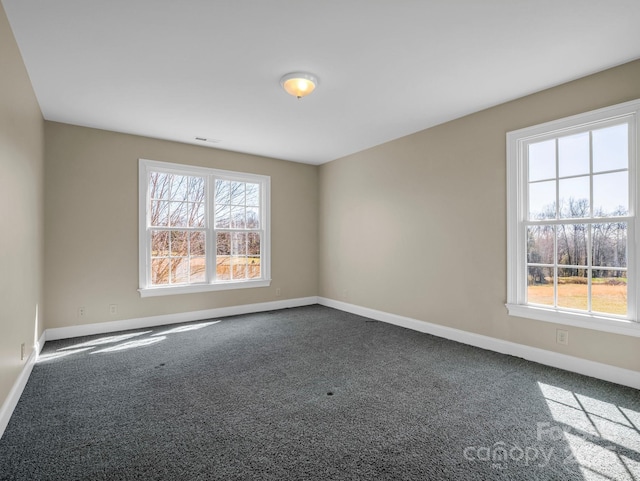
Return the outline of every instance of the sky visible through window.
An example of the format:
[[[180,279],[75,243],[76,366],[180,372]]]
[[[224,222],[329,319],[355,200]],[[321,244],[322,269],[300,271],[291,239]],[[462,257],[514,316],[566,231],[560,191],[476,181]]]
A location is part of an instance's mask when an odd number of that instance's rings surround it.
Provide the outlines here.
[[[529,177],[529,220],[555,218],[556,187],[558,188],[559,218],[575,217],[565,210],[570,199],[576,200],[585,199],[589,202],[588,207],[593,207],[594,216],[611,215],[626,215],[628,207],[628,123],[592,130],[592,157],[590,152],[589,132],[557,138],[557,176],[556,172],[556,139],[530,144],[528,169]],[[593,174],[593,196],[590,191],[590,174]]]

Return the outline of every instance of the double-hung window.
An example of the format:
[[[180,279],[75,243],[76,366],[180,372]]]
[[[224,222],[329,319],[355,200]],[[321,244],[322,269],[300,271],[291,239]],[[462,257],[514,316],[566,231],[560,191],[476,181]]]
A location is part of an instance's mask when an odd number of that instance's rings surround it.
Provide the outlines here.
[[[140,265],[139,270],[140,293],[143,297],[160,295],[253,287],[269,286],[269,195],[270,179],[266,176],[140,159],[139,164],[139,217],[140,221],[139,244]]]
[[[611,107],[507,133],[508,207],[508,311],[513,315],[621,333],[640,334],[638,321],[639,263],[636,241],[638,237],[638,115],[640,111],[640,100]]]

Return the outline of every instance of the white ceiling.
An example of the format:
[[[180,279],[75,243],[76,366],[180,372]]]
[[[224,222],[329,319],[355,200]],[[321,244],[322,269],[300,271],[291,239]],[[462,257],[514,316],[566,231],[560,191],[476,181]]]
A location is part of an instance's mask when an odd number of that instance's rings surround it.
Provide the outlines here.
[[[640,57],[640,0],[221,0],[2,0],[46,120],[50,120],[315,164],[323,163],[503,102],[590,74]],[[321,84],[312,95],[299,101],[283,92],[279,84],[280,76],[299,69],[318,75]],[[195,137],[218,139],[216,144],[197,142]]]

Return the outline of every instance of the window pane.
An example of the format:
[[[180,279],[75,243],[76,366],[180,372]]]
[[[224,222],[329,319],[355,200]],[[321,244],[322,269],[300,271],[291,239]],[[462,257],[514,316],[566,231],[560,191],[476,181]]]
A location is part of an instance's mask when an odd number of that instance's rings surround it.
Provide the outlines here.
[[[592,132],[593,154],[593,166],[594,172],[622,169],[628,168],[628,157],[629,153],[628,140],[628,124],[623,124],[596,130]]]
[[[245,183],[241,182],[230,182],[230,205],[240,205],[245,206]]]
[[[592,279],[592,311],[621,315],[627,315],[627,283],[626,272],[622,271],[611,270],[605,272],[605,276]]]
[[[190,256],[205,256],[205,232],[190,232]]]
[[[558,307],[562,307],[574,309],[587,310],[588,308],[588,279],[585,277],[570,277],[564,278],[559,276],[557,289],[558,297]]]
[[[606,275],[606,271],[600,272],[595,269],[598,267],[627,267],[627,228],[628,226],[626,222],[612,223],[593,224],[592,229],[592,264],[594,267],[594,277],[601,277]]]
[[[528,267],[527,303],[532,303],[553,306],[554,302],[553,268],[545,267]]]
[[[222,180],[216,180],[215,185],[215,203],[218,204],[228,205],[230,196],[230,182]]]
[[[221,233],[217,233],[216,246],[217,244],[217,255],[231,255],[231,237],[230,233],[223,232]]]
[[[560,218],[578,218],[590,216],[590,194],[589,177],[580,177],[578,178],[564,179],[559,181],[559,212]]]
[[[205,227],[205,203],[190,203],[189,206],[189,226],[194,227]]]
[[[215,218],[215,224],[216,228],[229,228],[231,225],[231,216],[230,207],[226,205],[216,205]]]
[[[203,202],[205,198],[205,182],[204,178],[200,177],[189,177],[188,200],[195,202]]]
[[[164,257],[169,255],[169,231],[152,231],[151,236],[151,257]]]
[[[231,251],[232,255],[246,255],[247,251],[247,233],[232,233],[232,249]]]
[[[247,277],[253,279],[261,277],[260,258],[259,256],[253,256],[248,258]]]
[[[593,192],[594,216],[600,217],[607,216],[622,216],[628,214],[628,203],[629,199],[628,190],[628,171],[614,173],[595,175],[593,177]]]
[[[171,175],[157,172],[151,172],[149,178],[149,194],[151,199],[169,199],[169,194],[170,176]]]
[[[559,265],[576,266],[587,266],[587,234],[588,224],[562,224],[557,226],[557,261]],[[579,269],[562,269],[563,272],[558,274],[560,276],[585,276],[584,269]]]
[[[246,206],[260,206],[260,193],[259,184],[251,183],[246,183]]]
[[[218,255],[216,261],[216,278],[219,280],[230,280],[230,256],[222,256]]]
[[[185,231],[170,231],[170,255],[174,257],[188,256],[188,248],[189,232]]]
[[[231,234],[226,232],[222,233],[217,233],[216,240],[216,276],[218,280],[230,280],[230,265],[231,243]]]
[[[245,207],[231,207],[231,228],[245,228],[246,224],[245,217]]]
[[[528,148],[528,177],[529,181],[541,180],[546,179],[551,179],[556,177],[556,161],[555,138],[547,141],[530,144]]]
[[[169,202],[170,214],[170,225],[178,227],[188,227],[188,204],[185,202]]]
[[[232,279],[243,279],[247,278],[246,272],[247,262],[247,258],[243,256],[232,256],[231,260],[232,274]]]
[[[259,208],[255,207],[248,207],[246,210],[246,227],[252,229],[250,228],[256,229],[260,228],[260,219]]]
[[[554,245],[555,234],[553,226],[529,226],[527,232],[527,263],[546,264],[554,264],[554,255],[555,243]]]
[[[165,201],[151,201],[150,220],[150,226],[169,226],[169,203]]]
[[[206,261],[205,257],[192,257],[190,260],[190,282],[194,283],[197,282],[205,282],[206,270]]]
[[[248,255],[253,256],[259,256],[261,252],[260,247],[260,233],[249,233],[247,239],[247,251]]]
[[[556,181],[529,183],[529,196],[528,200],[529,204],[529,219],[533,220],[540,219],[552,219],[556,218],[555,208],[556,190]]]
[[[559,176],[561,177],[585,174],[589,174],[590,170],[590,159],[589,132],[558,138],[558,144],[559,166]]]
[[[184,257],[173,257],[170,259],[171,265],[171,284],[188,283],[189,267],[188,258]]]
[[[151,280],[153,285],[163,285],[169,283],[169,270],[170,264],[168,258],[152,258],[151,261]]]
[[[170,196],[171,200],[177,201],[186,200],[188,199],[188,185],[190,177],[186,176],[176,175],[171,175]]]

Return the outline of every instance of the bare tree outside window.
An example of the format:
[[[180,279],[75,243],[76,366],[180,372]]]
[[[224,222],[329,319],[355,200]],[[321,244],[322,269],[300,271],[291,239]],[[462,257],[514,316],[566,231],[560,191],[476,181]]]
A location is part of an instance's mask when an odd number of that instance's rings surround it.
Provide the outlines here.
[[[229,290],[243,288],[266,287],[270,285],[270,177],[257,174],[222,170],[213,168],[140,159],[139,164],[139,292],[142,297]]]
[[[627,209],[621,206],[611,212],[605,212],[601,209],[596,210],[595,217],[605,219],[603,222],[565,223],[552,225],[542,224],[530,225],[527,230],[528,297],[530,302],[547,305],[554,305],[554,282],[557,290],[557,302],[559,306],[587,310],[588,285],[591,284],[592,310],[620,314],[626,314],[627,279],[626,275],[627,261],[627,237],[628,223],[624,221],[610,221],[627,215]],[[589,218],[587,199],[570,200],[561,204],[564,218]],[[538,220],[548,219],[547,211],[555,211],[555,203],[546,206],[545,211],[539,214]]]
[[[217,179],[215,183],[215,217],[216,241],[216,273],[219,280],[253,279],[261,277],[260,190],[260,185],[256,183],[241,182]]]
[[[206,270],[205,179],[197,176],[177,175],[159,172],[151,172],[149,179],[149,194],[150,199],[149,222],[151,233],[151,281],[153,285],[165,285],[204,282]]]
[[[206,181],[204,177],[157,172],[150,172],[149,187],[151,243],[151,285],[167,285],[206,282],[206,211]],[[216,280],[225,281],[248,279],[257,279],[261,277],[260,184],[254,183],[216,179],[214,183],[214,215]]]

